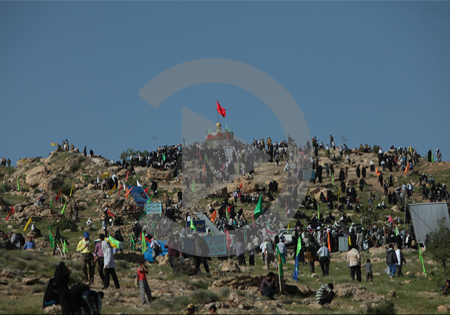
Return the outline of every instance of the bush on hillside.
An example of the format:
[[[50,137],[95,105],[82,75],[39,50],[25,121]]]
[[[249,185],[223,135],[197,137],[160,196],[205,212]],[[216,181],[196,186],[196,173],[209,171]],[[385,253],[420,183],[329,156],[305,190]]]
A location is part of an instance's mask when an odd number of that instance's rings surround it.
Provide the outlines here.
[[[78,228],[76,224],[71,220],[65,217],[62,218],[58,221],[60,222],[53,222],[51,225],[52,231],[55,235],[56,231],[56,226],[58,226],[60,230],[60,234],[63,230],[69,229],[73,232],[79,231],[78,230]]]
[[[373,308],[370,304],[367,306],[367,310],[366,314],[377,315],[385,314],[388,315],[395,315],[396,313],[394,306],[395,306],[393,302],[391,301],[387,301],[374,307]]]

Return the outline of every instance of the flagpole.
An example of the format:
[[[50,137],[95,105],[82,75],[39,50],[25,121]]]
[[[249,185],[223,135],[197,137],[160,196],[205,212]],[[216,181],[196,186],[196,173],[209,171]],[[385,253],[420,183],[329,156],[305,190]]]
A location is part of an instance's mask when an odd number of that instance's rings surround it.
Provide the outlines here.
[[[66,253],[64,251],[64,246],[61,238],[60,240],[63,251],[62,249],[62,252],[64,255],[65,260],[67,260]]]
[[[279,261],[278,263],[278,272],[279,280],[280,294],[282,294],[281,281],[281,265]],[[277,256],[278,256],[280,257],[276,257],[279,258],[281,261],[281,254],[279,255],[278,254],[277,252]],[[278,248],[278,245],[277,246]],[[278,251],[279,253],[279,250]]]
[[[216,108],[217,116],[217,120],[219,123],[219,114]],[[216,99],[216,100],[218,104],[218,99]]]

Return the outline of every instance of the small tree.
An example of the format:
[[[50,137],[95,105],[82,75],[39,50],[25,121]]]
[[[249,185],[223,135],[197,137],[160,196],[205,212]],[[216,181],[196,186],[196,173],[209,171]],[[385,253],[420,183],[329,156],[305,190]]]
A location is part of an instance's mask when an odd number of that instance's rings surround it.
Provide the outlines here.
[[[445,218],[438,221],[439,229],[429,233],[430,240],[427,244],[426,249],[426,254],[431,256],[432,260],[442,265],[445,273],[450,256],[450,229],[445,226]]]

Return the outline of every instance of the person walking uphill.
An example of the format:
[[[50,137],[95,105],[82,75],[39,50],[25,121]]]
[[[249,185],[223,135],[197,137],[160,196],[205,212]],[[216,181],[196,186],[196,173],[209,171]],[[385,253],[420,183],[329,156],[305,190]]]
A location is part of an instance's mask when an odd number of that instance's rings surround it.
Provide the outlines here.
[[[361,258],[360,253],[357,248],[357,247],[356,243],[351,250],[347,253],[347,261],[350,268],[350,272],[352,280],[354,280],[355,276],[355,272],[356,274],[358,283],[359,282],[361,282]]]
[[[323,274],[323,276],[328,276],[329,274],[330,253],[329,249],[326,247],[325,243],[322,243],[322,247],[319,250],[316,255],[319,255],[320,259],[320,263]]]
[[[105,284],[104,273],[104,256],[102,248],[102,243],[105,239],[104,233],[99,235],[100,241],[100,242],[95,245],[95,248],[93,253],[95,258],[94,259],[94,264],[97,263],[97,269],[98,273],[103,285]]]
[[[193,232],[194,242],[194,248],[193,248],[196,261],[195,267],[195,271],[197,274],[200,270],[200,264],[204,264],[203,265],[205,269],[206,273],[210,274],[207,258],[209,254],[209,249],[208,245],[205,240],[201,237],[200,238],[197,231]]]
[[[83,257],[82,264],[82,268],[85,279],[85,282],[93,283],[94,281],[94,258],[93,254],[94,248],[94,243],[90,241],[89,236],[90,238],[89,232],[85,232],[84,234],[84,238],[78,243],[77,247],[77,251],[82,253]],[[88,277],[88,273],[87,269],[89,265],[89,279]]]
[[[115,267],[116,265],[114,259],[113,249],[110,243],[106,241],[104,241],[103,243],[102,241],[102,246],[104,257],[105,281],[105,283],[102,289],[106,289],[109,287],[110,281],[110,275],[112,276],[115,286],[116,289],[120,289],[120,287],[118,279],[115,271]]]
[[[397,261],[397,256],[393,248],[393,245],[391,244],[390,243],[389,248],[386,254],[386,262],[389,268],[389,276],[392,280],[395,277]]]

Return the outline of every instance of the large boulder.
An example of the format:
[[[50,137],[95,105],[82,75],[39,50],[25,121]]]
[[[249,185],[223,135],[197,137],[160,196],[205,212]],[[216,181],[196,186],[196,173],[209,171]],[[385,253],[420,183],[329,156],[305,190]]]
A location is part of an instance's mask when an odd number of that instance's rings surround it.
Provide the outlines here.
[[[148,181],[149,180],[162,180],[169,181],[172,177],[172,172],[160,171],[152,167],[148,168],[146,175]]]
[[[236,262],[232,260],[228,260],[223,264],[222,269],[222,271],[225,272],[231,272],[235,273],[240,272],[240,268],[239,267],[236,263]]]
[[[63,179],[62,179],[57,176],[51,176],[41,182],[40,187],[45,191],[49,192],[59,188],[61,188],[61,187],[64,183]]]
[[[38,166],[34,168],[26,175],[26,182],[30,187],[34,188],[38,186],[45,178],[48,174],[49,173],[48,169],[44,166]]]

